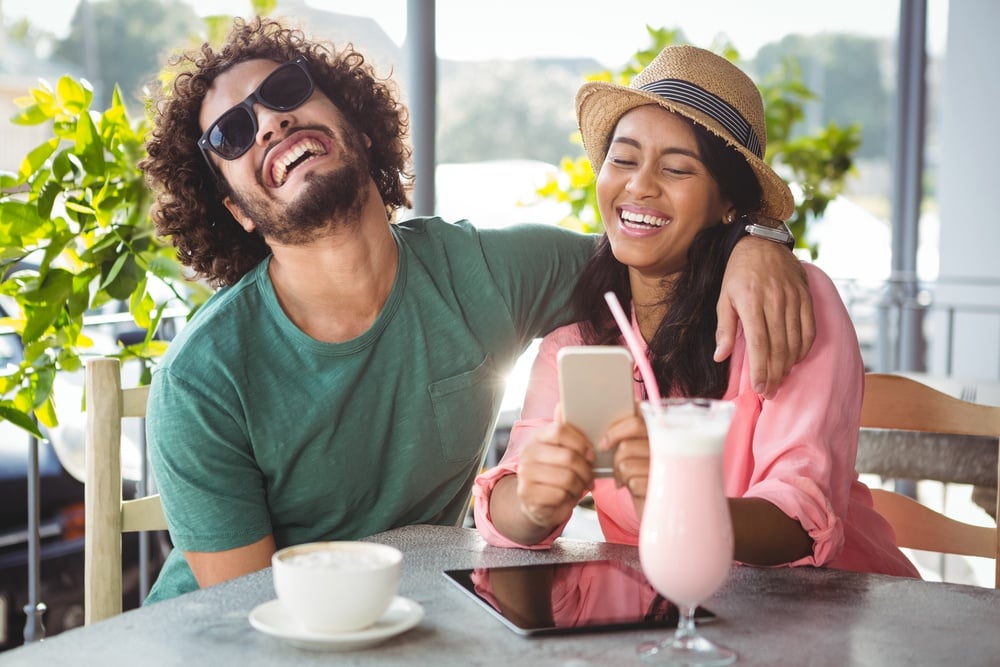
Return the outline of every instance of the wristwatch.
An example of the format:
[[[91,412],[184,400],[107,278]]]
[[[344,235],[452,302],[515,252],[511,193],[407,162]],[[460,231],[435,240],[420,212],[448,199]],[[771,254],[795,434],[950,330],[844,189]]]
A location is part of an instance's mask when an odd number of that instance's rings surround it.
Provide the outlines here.
[[[786,245],[790,249],[794,249],[795,239],[786,223],[780,220],[762,216],[749,214],[741,217],[738,224],[745,225],[744,229],[748,235],[769,240]]]

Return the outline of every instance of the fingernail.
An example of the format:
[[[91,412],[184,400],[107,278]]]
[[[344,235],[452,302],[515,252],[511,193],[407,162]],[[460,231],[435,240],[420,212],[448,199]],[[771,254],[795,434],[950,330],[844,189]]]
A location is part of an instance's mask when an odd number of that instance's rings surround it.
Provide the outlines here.
[[[760,395],[763,395],[767,386],[763,383],[759,383],[755,385],[754,386],[754,392]]]

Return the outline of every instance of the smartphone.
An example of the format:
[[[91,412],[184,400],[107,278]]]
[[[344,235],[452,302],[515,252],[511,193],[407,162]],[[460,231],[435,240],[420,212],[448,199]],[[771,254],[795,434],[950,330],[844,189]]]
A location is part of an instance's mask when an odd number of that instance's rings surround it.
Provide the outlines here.
[[[557,361],[563,420],[581,430],[595,446],[594,474],[598,477],[613,476],[613,450],[602,452],[596,450],[596,445],[611,424],[636,413],[633,383],[633,360],[628,350],[620,346],[566,346],[557,353]]]

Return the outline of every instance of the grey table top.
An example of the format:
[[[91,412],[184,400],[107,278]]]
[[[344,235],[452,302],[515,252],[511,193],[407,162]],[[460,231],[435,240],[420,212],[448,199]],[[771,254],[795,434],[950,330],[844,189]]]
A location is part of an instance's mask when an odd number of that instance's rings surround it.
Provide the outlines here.
[[[1,654],[0,665],[98,665],[102,667],[146,665],[346,665],[547,665],[568,667],[641,664],[634,649],[639,642],[663,637],[663,632],[646,630],[529,639],[515,634],[485,612],[441,574],[445,569],[526,563],[614,558],[639,566],[635,547],[562,539],[548,552],[488,548],[473,529],[413,525],[377,535],[369,539],[399,547],[405,554],[400,594],[421,603],[426,614],[418,626],[377,646],[351,652],[316,652],[299,649],[252,629],[247,616],[255,606],[274,598],[270,569],[207,589],[149,606]],[[735,565],[724,587],[706,603],[720,618],[702,631],[739,652],[738,665],[867,665],[882,667],[897,665],[1000,665],[1000,591],[978,587],[935,583],[817,568],[757,568]]]

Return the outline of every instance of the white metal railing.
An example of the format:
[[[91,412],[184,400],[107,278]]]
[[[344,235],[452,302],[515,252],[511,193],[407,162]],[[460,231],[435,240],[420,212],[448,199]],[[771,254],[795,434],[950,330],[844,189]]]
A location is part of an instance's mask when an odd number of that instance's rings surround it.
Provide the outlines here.
[[[1000,331],[1000,298],[993,300],[988,295],[1000,291],[1000,280],[979,279],[923,281],[913,295],[901,295],[887,283],[877,286],[865,286],[849,280],[835,280],[855,325],[868,370],[891,373],[899,370],[932,371],[937,375],[970,374],[967,368],[958,368],[957,359],[961,341],[970,336],[978,336],[977,351],[979,360],[972,374],[980,377],[1000,379],[1000,337],[993,332]],[[921,368],[906,368],[901,349],[907,326],[916,327],[916,340]],[[985,296],[977,300],[974,294],[968,300],[950,297],[946,299],[938,297],[941,292],[956,294],[973,293],[978,288]],[[983,326],[984,322],[993,326]]]

